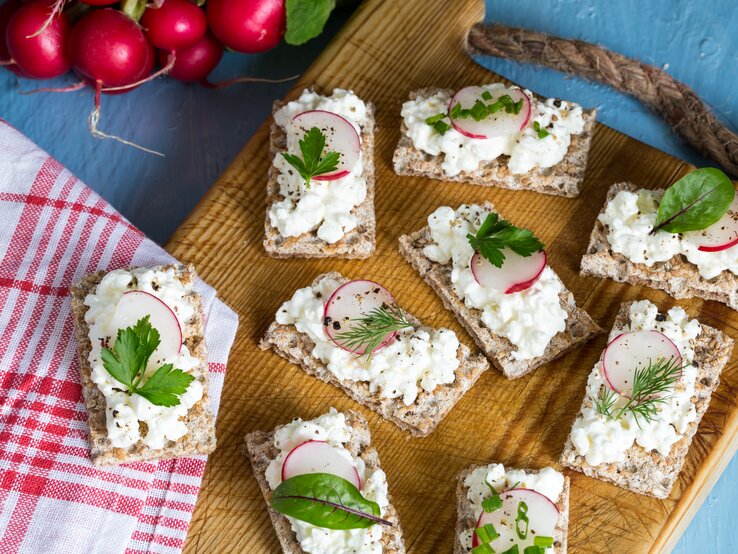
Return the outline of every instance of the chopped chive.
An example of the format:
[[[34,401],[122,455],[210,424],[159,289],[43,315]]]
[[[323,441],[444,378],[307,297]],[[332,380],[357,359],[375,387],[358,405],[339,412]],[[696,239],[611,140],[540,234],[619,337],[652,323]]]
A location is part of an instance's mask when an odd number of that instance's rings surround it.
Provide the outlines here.
[[[553,546],[554,541],[553,537],[545,536],[536,536],[534,540],[534,545],[545,548]]]
[[[499,510],[502,506],[502,501],[498,493],[495,490],[492,495],[482,501],[482,507],[485,513],[490,513]]]
[[[542,139],[546,137],[550,134],[546,129],[541,127],[538,121],[534,121],[533,127],[535,132],[537,132],[539,140],[540,139]]]
[[[523,101],[521,98],[515,105],[514,109],[514,113],[517,114],[521,111],[523,105]]]
[[[471,109],[471,114],[472,118],[476,121],[480,121],[484,119],[488,114],[487,110],[487,106],[482,102],[478,100],[474,104]]]
[[[492,524],[485,524],[484,526],[476,528],[474,532],[481,543],[487,543],[491,542],[500,536]]]
[[[450,117],[454,119],[459,119],[461,116],[462,108],[461,104],[457,103],[453,107],[450,112]]]
[[[524,501],[520,501],[518,504],[516,521],[515,522],[515,527],[517,535],[521,540],[527,538],[529,526],[529,519],[527,515],[528,510],[528,506]],[[522,524],[524,524],[524,528],[522,528]]]
[[[481,97],[483,100],[488,101],[492,99],[492,96],[490,92],[486,90],[482,93]]]
[[[471,549],[471,554],[495,554],[494,550],[489,544],[483,543]]]
[[[432,126],[436,132],[437,132],[441,135],[443,135],[451,128],[448,124],[443,121],[436,121],[436,122],[432,124]]]
[[[425,123],[429,125],[432,125],[437,122],[445,118],[446,116],[447,115],[443,113],[439,113],[427,118],[426,117]]]
[[[507,550],[499,554],[519,554],[519,549],[517,544]]]
[[[524,549],[524,554],[545,554],[545,548],[539,547],[541,546],[531,545],[533,546],[529,546]]]

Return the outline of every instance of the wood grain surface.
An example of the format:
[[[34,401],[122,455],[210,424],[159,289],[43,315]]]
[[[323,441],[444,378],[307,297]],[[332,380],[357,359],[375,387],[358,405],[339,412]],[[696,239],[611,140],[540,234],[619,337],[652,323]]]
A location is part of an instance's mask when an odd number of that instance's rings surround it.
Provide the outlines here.
[[[426,86],[456,87],[502,80],[469,60],[463,48],[467,28],[484,18],[483,0],[368,0],[294,88],[291,99],[305,86],[350,88],[377,106],[376,152],[378,245],[376,254],[366,261],[326,260],[275,260],[265,256],[262,246],[266,173],[269,166],[267,121],[172,238],[167,248],[181,260],[194,263],[200,273],[240,315],[240,328],[229,363],[218,426],[219,447],[210,459],[186,548],[187,552],[275,552],[279,550],[260,492],[241,449],[244,434],[255,429],[268,430],[295,417],[312,418],[331,407],[358,409],[367,416],[404,529],[409,553],[449,552],[452,548],[455,513],[455,476],[469,465],[497,461],[516,468],[555,465],[583,397],[586,379],[607,340],[603,336],[524,378],[510,382],[495,371],[487,372],[428,439],[415,439],[349,399],[337,389],[308,376],[274,354],[258,350],[257,343],[281,303],[323,271],[336,270],[352,278],[370,278],[386,284],[401,305],[430,325],[450,327],[469,345],[469,337],[397,251],[398,235],[421,228],[428,214],[438,206],[490,200],[515,224],[531,228],[546,244],[550,262],[584,308],[608,330],[622,301],[647,297],[666,310],[676,302],[662,292],[578,276],[579,261],[586,248],[591,229],[611,183],[628,180],[645,187],[664,187],[688,171],[690,166],[604,126],[597,127],[582,195],[577,200],[396,176],[391,169],[392,152],[399,138],[400,107],[410,90]],[[672,547],[733,453],[738,426],[736,357],[732,358],[692,446],[683,471],[669,500],[658,500],[637,495],[572,472],[569,552],[664,552]],[[679,302],[693,316],[738,338],[738,315],[723,305],[693,300]]]

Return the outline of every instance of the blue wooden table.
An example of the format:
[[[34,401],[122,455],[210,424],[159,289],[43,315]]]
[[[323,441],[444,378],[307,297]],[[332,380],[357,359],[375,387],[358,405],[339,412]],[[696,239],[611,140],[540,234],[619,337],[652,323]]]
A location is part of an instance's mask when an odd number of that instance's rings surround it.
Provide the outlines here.
[[[241,84],[217,92],[162,79],[123,96],[103,98],[102,129],[165,153],[162,159],[110,141],[98,141],[87,133],[86,120],[94,99],[89,91],[55,94],[20,95],[39,84],[0,72],[0,115],[26,134],[117,207],[129,219],[159,243],[166,240],[271,111],[272,99],[283,96],[291,84]],[[487,19],[600,43],[623,54],[666,68],[671,74],[694,88],[729,125],[738,122],[735,86],[738,75],[738,13],[733,0],[715,0],[708,5],[700,0],[615,0],[487,0]],[[482,57],[478,61],[490,69],[547,96],[558,96],[601,109],[597,119],[630,135],[698,165],[708,164],[674,136],[666,126],[637,103],[604,87],[566,78],[554,72]],[[732,461],[675,549],[675,553],[729,553],[738,549],[738,494],[738,457]],[[214,76],[216,80],[244,74],[277,78],[302,72],[350,14],[343,10],[332,18],[324,35],[300,48],[284,46],[257,56],[227,54]],[[55,80],[53,87],[73,82],[72,76]]]

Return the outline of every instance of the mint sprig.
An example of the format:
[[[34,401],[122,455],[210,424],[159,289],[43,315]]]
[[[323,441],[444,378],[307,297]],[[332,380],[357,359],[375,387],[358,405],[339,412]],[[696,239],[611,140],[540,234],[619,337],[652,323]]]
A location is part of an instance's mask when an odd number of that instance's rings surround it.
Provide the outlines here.
[[[489,213],[475,235],[468,234],[467,239],[474,250],[479,252],[485,258],[496,267],[501,268],[506,258],[501,250],[508,248],[519,255],[527,257],[544,249],[544,244],[529,230],[516,227],[507,221],[499,218],[498,213]]]
[[[302,158],[290,153],[281,153],[285,159],[299,174],[305,180],[306,188],[310,188],[310,182],[313,177],[334,172],[338,166],[340,153],[336,152],[328,152],[323,154],[326,142],[326,137],[318,127],[312,127],[306,132],[304,136],[299,142]]]
[[[166,364],[158,368],[145,382],[141,384],[150,358],[160,343],[160,334],[151,324],[148,314],[133,326],[119,330],[112,350],[108,348],[101,348],[101,357],[104,367],[112,377],[125,386],[128,394],[138,394],[155,405],[168,407],[180,405],[180,397],[195,378],[190,374],[174,368],[172,364]]]

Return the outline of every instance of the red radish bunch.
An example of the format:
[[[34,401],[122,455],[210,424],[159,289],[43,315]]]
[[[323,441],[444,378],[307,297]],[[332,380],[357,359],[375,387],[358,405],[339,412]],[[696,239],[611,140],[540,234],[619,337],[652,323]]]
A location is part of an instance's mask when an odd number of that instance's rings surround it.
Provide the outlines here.
[[[209,88],[218,88],[242,81],[268,81],[244,77],[212,84],[206,79],[220,61],[225,47],[241,52],[260,52],[275,47],[284,36],[286,15],[285,0],[209,0],[204,9],[205,0],[155,0],[151,5],[144,0],[6,0],[0,7],[0,65],[22,77],[34,79],[56,78],[71,70],[81,79],[78,84],[59,89],[42,88],[37,91],[72,91],[88,86],[95,90],[95,108],[90,117],[90,129],[93,135],[132,143],[105,134],[97,129],[100,113],[100,97],[102,93],[115,94],[125,93],[164,74],[185,82],[199,82]],[[154,71],[157,62],[162,67]]]

